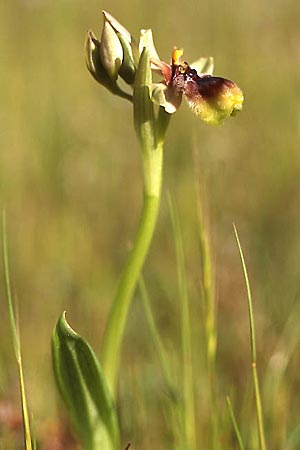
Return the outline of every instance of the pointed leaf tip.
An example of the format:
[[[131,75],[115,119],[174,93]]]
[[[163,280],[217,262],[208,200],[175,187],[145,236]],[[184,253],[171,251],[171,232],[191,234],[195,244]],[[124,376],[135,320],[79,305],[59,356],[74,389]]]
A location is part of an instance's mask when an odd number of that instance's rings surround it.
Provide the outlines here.
[[[111,397],[99,362],[93,350],[85,340],[71,328],[66,319],[66,313],[63,311],[54,330],[52,342],[53,367],[58,388],[69,412],[72,423],[85,448],[91,450],[102,448],[109,450],[116,450],[119,446],[119,428],[115,408]]]

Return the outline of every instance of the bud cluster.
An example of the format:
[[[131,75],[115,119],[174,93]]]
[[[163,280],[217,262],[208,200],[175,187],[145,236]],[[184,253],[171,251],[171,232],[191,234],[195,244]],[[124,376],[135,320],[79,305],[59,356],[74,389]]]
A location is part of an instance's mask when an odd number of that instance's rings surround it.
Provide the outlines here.
[[[103,10],[104,22],[100,42],[95,36],[92,31],[88,32],[85,45],[85,52],[87,68],[95,79],[113,93],[122,97],[132,100],[132,95],[128,94],[121,89],[117,83],[118,77],[122,78],[128,85],[133,85],[135,77],[136,69],[139,57],[137,45],[130,33],[115,19],[108,13]]]

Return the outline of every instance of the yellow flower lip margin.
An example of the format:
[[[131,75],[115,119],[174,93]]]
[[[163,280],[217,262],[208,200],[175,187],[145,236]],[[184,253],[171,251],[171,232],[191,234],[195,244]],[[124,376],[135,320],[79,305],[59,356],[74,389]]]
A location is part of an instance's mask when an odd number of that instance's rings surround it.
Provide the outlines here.
[[[244,100],[243,94],[241,90],[236,84],[229,80],[219,77],[214,77],[209,75],[205,75],[197,80],[187,81],[185,87],[184,93],[187,100],[188,104],[193,111],[198,116],[204,121],[212,125],[218,125],[224,122],[226,118],[236,115],[242,108]]]

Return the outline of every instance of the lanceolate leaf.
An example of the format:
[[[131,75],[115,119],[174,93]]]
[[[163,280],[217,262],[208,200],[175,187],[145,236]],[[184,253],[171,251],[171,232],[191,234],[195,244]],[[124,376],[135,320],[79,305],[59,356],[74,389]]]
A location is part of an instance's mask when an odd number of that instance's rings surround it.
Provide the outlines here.
[[[53,366],[57,384],[70,415],[74,427],[86,450],[119,450],[119,431],[116,413],[99,361],[89,344],[69,326],[63,312],[54,330],[52,342]]]

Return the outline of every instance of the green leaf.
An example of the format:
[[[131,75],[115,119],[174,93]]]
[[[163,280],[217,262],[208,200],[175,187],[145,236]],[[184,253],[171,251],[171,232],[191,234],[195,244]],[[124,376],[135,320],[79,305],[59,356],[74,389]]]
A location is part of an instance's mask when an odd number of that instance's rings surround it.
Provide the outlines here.
[[[70,415],[74,427],[86,450],[115,450],[119,448],[119,430],[115,407],[109,392],[99,361],[89,344],[70,327],[66,320],[64,312],[58,321],[53,333],[52,344],[53,366],[57,384]]]
[[[2,220],[2,240],[3,248],[2,252],[5,283],[10,325],[12,335],[14,350],[19,372],[19,378],[21,401],[23,424],[24,438],[25,450],[32,450],[32,442],[36,441],[32,437],[32,432],[30,424],[25,386],[21,350],[21,344],[18,325],[16,318],[11,291],[10,276],[8,257],[8,240],[7,235],[6,214],[4,209]]]

